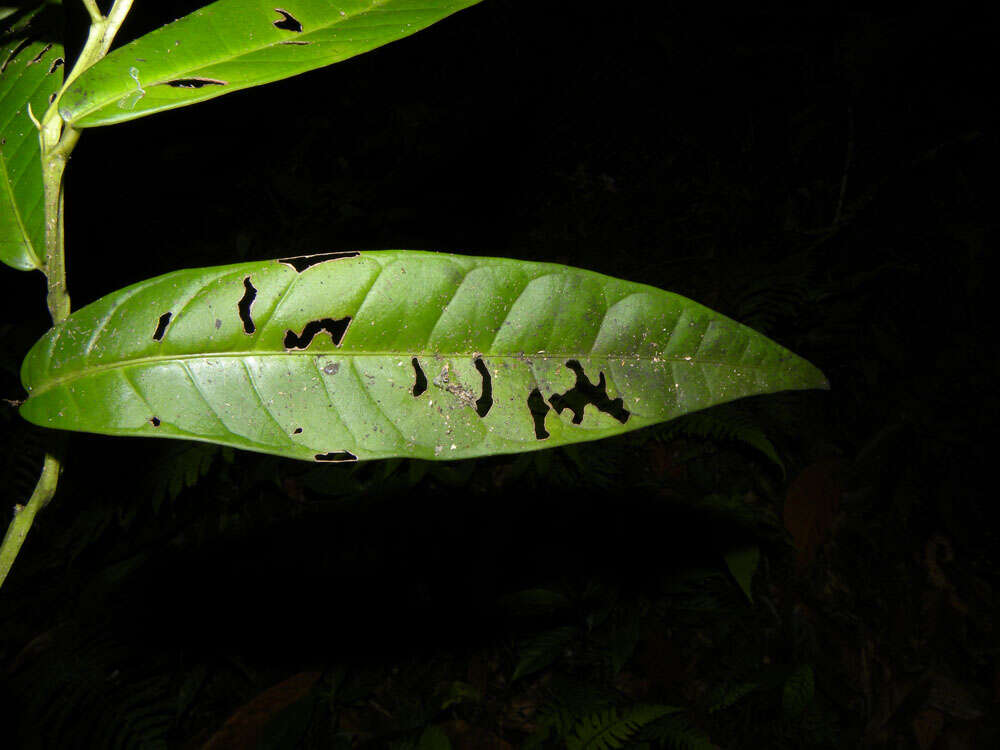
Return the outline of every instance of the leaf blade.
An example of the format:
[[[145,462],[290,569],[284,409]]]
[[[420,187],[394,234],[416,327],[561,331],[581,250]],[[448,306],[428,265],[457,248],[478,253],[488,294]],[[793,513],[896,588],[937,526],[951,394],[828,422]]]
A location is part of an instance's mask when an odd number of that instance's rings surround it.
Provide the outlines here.
[[[59,2],[45,2],[16,16],[9,28],[0,35],[0,261],[19,270],[34,270],[42,267],[45,255],[44,218],[44,201],[38,132],[28,114],[28,103],[37,117],[41,117],[61,85],[64,55],[61,39],[63,12]]]
[[[410,35],[480,0],[285,0],[280,6],[260,0],[219,0],[115,50],[88,70],[60,97],[60,113],[67,122],[78,128],[108,125],[203,101],[238,90],[275,81],[341,61]]]
[[[307,460],[328,461],[394,457],[445,459],[526,451],[614,435],[734,398],[786,389],[828,387],[817,368],[759,334],[692,301],[655,288],[565,266],[423,252],[379,251],[327,255],[300,271],[292,261],[267,261],[174,272],[117,291],[78,311],[36,343],[22,365],[22,380],[30,396],[21,407],[22,416],[41,426],[105,433],[194,439]]]
[[[736,546],[725,553],[724,558],[727,566],[734,579],[747,598],[749,602],[753,604],[752,587],[753,577],[758,567],[760,558],[760,550],[758,545],[754,544]]]

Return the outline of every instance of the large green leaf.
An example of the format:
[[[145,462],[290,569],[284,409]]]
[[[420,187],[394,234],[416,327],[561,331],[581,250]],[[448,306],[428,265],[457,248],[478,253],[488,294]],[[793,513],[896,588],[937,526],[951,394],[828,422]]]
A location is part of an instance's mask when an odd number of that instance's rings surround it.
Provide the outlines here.
[[[281,0],[220,0],[119,48],[87,70],[60,98],[60,114],[76,128],[111,124],[217,97],[226,93],[286,78],[358,55],[414,33],[480,0]]]
[[[36,117],[42,116],[62,84],[64,67],[62,39],[63,12],[58,2],[49,1],[24,12],[15,12],[7,21],[8,26],[0,35],[0,260],[18,270],[40,269],[44,258],[44,201],[40,154],[39,134],[28,114],[29,101]]]
[[[449,459],[536,449],[610,436],[743,396],[792,389],[828,387],[816,367],[754,331],[685,298],[655,288],[560,265],[420,252],[381,251],[319,255],[173,272],[115,292],[74,313],[35,344],[22,366],[22,380],[29,393],[20,413],[37,425],[110,434],[190,438],[302,459],[334,461],[402,456]]]

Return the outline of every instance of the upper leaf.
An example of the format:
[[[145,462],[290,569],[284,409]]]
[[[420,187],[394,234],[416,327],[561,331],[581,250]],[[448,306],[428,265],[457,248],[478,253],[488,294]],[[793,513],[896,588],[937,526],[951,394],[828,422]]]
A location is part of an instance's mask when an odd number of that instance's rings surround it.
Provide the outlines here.
[[[648,286],[559,265],[421,252],[384,251],[330,254],[172,272],[113,293],[80,310],[45,335],[26,356],[21,377],[30,396],[20,408],[26,419],[43,426],[103,433],[190,438],[302,459],[333,461],[400,456],[447,459],[530,450],[605,437],[744,396],[790,389],[828,387],[816,367],[756,332],[683,297]]]
[[[73,127],[81,128],[111,124],[217,97],[226,93],[286,78],[355,56],[414,33],[480,0],[283,0],[279,6],[272,0],[220,0],[150,33],[112,52],[81,75],[60,99],[60,113]]]
[[[42,117],[63,82],[64,56],[62,43],[63,11],[58,1],[51,0],[25,11],[16,12],[9,26],[0,35],[0,260],[21,271],[41,268],[45,256],[44,217],[44,198],[41,168],[39,134],[28,114],[29,101],[36,117]]]

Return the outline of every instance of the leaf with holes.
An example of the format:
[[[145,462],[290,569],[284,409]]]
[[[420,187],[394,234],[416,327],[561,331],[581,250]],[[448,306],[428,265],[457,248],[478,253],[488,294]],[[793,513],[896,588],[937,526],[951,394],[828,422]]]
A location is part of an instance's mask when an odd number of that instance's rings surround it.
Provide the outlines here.
[[[60,99],[60,114],[76,128],[113,124],[210,99],[234,91],[283,79],[353,57],[414,33],[481,0],[280,0],[218,0],[114,51],[79,77]]]
[[[47,2],[27,10],[10,12],[0,36],[0,261],[20,270],[32,270],[42,267],[45,255],[43,184],[40,163],[39,134],[28,114],[29,102],[36,117],[42,117],[63,82],[64,56],[62,43],[63,10],[57,2]]]
[[[381,251],[336,253],[173,272],[129,287],[90,304],[47,333],[29,352],[21,371],[29,396],[20,411],[29,421],[48,427],[113,434],[187,438],[302,459],[336,461],[402,456],[429,459],[449,459],[532,450],[615,435],[739,397],[784,390],[828,387],[824,376],[813,365],[754,331],[685,298],[652,287],[560,265],[423,252]]]

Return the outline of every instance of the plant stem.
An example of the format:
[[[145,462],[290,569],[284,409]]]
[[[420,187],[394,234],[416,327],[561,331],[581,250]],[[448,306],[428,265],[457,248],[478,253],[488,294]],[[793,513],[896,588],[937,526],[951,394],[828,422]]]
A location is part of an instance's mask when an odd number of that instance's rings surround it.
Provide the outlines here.
[[[95,0],[82,0],[90,16],[92,24],[100,21],[103,17]]]
[[[133,0],[115,0],[107,17],[101,16],[94,0],[84,0],[92,21],[86,42],[73,68],[68,74],[59,93],[45,113],[40,124],[40,137],[44,192],[46,255],[44,270],[48,287],[48,306],[54,325],[62,322],[70,314],[70,299],[66,288],[64,244],[64,206],[63,177],[68,159],[80,136],[80,131],[64,123],[58,111],[61,94],[86,70],[106,55],[115,36],[131,7]]]
[[[41,135],[45,222],[46,255],[44,269],[47,279],[47,305],[54,325],[66,320],[70,312],[70,299],[66,287],[64,241],[64,187],[63,177],[69,154],[79,138],[79,131],[67,126],[61,134],[61,120],[43,121]],[[53,146],[46,144],[49,138],[56,140]]]
[[[14,509],[14,517],[9,526],[0,548],[0,585],[1,587],[31,527],[37,512],[49,502],[56,490],[60,466],[59,460],[51,455],[46,455],[39,480],[27,504],[23,506],[17,505]]]
[[[81,73],[106,55],[115,36],[131,7],[133,0],[116,0],[107,16],[102,16],[95,0],[83,0],[92,21],[87,40],[72,70],[68,73],[61,89],[39,123],[44,199],[46,249],[44,271],[47,281],[47,304],[54,326],[69,317],[71,306],[66,283],[64,241],[64,173],[70,155],[79,139],[80,131],[64,123],[58,111],[60,96]],[[56,490],[61,464],[60,459],[48,452],[45,457],[40,477],[26,506],[15,506],[14,515],[0,547],[0,587],[4,581],[32,525],[37,512],[50,501]]]

